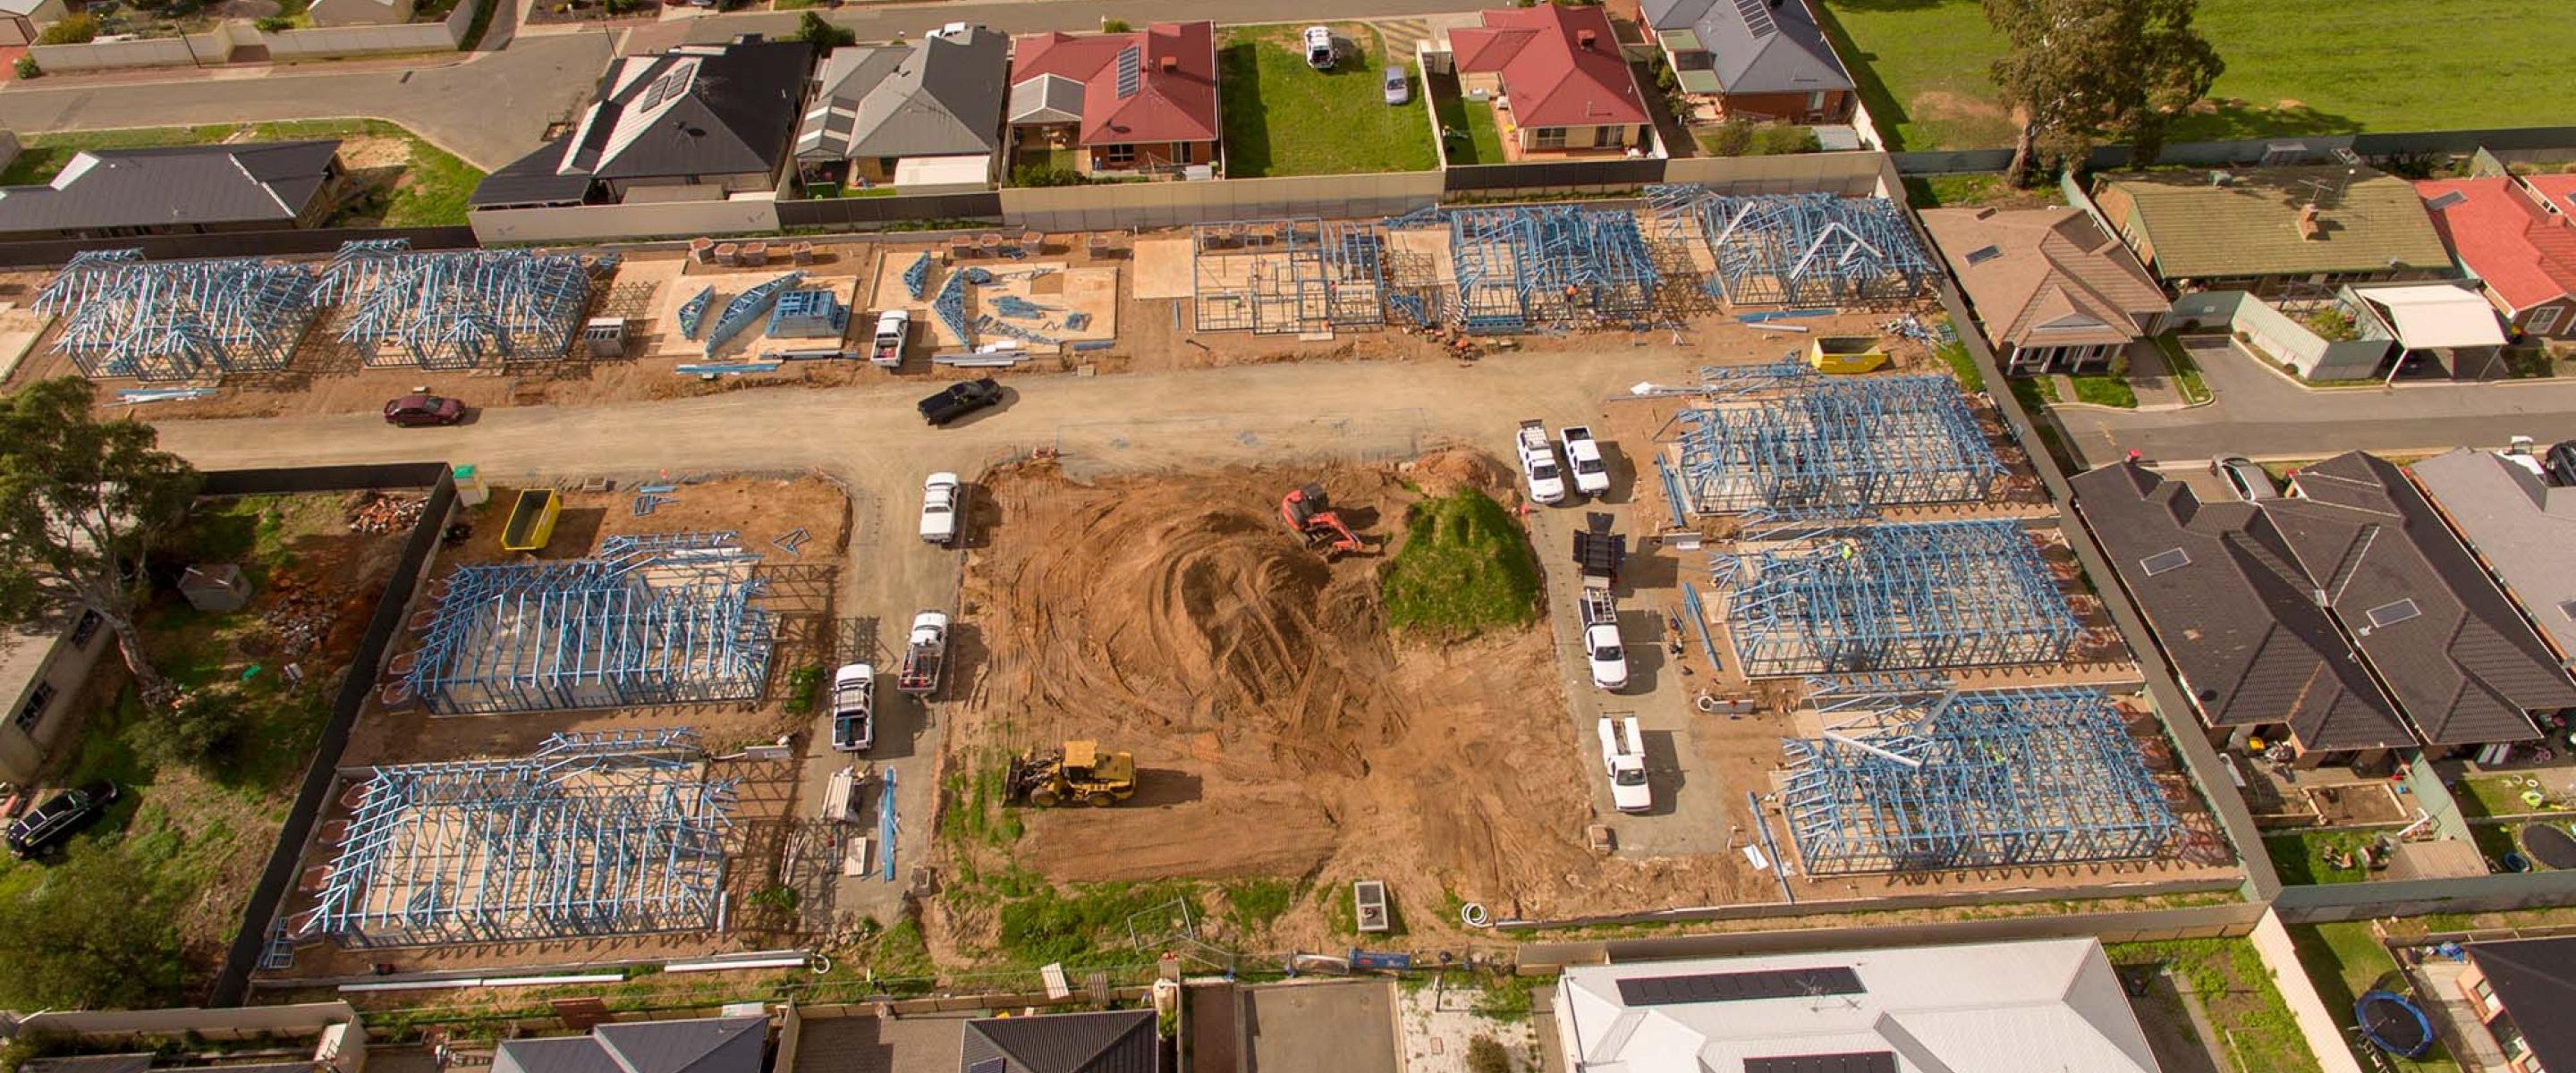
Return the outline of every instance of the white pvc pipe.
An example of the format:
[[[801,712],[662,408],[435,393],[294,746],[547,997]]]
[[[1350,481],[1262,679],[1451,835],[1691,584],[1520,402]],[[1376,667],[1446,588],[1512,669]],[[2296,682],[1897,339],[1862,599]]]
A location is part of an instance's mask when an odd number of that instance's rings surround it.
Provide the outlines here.
[[[626,980],[624,973],[596,973],[592,974],[561,976],[494,977],[481,980],[482,986],[493,987],[520,986],[538,986],[558,984],[614,983]]]
[[[667,973],[676,973],[757,969],[799,968],[807,966],[807,958],[801,956],[753,960],[684,962],[666,963],[662,970]]]

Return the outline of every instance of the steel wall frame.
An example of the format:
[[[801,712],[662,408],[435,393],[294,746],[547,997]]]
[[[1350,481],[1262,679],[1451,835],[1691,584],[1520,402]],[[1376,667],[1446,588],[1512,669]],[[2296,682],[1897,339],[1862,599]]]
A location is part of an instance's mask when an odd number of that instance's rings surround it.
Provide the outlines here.
[[[1981,692],[1874,692],[1880,685],[1824,682],[1810,682],[1827,722],[1826,737],[1786,740],[1787,778],[1778,795],[1790,833],[1810,874],[1825,875],[2065,864],[2153,858],[2180,834],[2180,823],[2108,697],[2097,689],[2063,688]]]
[[[430,711],[442,715],[756,700],[765,689],[775,636],[775,615],[749,606],[764,587],[752,571],[761,556],[741,550],[730,532],[609,538],[596,558],[569,561],[465,566],[447,578],[406,680],[411,691]]]
[[[591,289],[590,268],[577,256],[517,250],[413,252],[404,239],[348,242],[334,257],[323,274],[322,289],[327,300],[355,305],[339,339],[364,348],[366,365],[450,371],[480,368],[490,361],[547,361],[563,359],[587,312]]]
[[[1661,283],[1634,212],[1559,205],[1454,210],[1448,215],[1456,288],[1453,322],[1471,333],[1489,334],[1522,331],[1534,322],[1639,323],[1652,316],[1655,288]]]
[[[1679,483],[1693,514],[1736,514],[1757,520],[1868,517],[1885,505],[1982,501],[2006,471],[1951,378],[1944,376],[1821,377],[1801,362],[1750,369],[1767,376],[1730,377],[1731,370],[1703,370],[1703,381],[1717,402],[1681,412]],[[1768,397],[1746,398],[1758,390]]]
[[[286,369],[302,336],[318,312],[315,277],[305,268],[250,259],[145,262],[139,248],[78,253],[37,295],[36,310],[65,318],[53,350],[68,355],[84,375],[93,379],[131,378],[148,382],[185,381],[216,374],[274,372]]]
[[[1385,235],[1375,222],[1287,219],[1201,223],[1192,226],[1193,322],[1195,331],[1250,331],[1256,334],[1286,334],[1380,327],[1386,322]]]
[[[736,797],[734,780],[712,780],[691,730],[598,734],[556,734],[529,757],[376,767],[354,786],[352,811],[313,906],[294,928],[296,934],[328,937],[352,949],[722,929],[726,838]]]
[[[1982,666],[2063,661],[2082,629],[2029,534],[2013,521],[1958,521],[1850,526],[1804,534],[1779,544],[1712,557],[1713,576],[1726,595],[1730,634],[1744,673],[1752,677]]]
[[[1942,277],[1941,268],[1923,247],[1898,204],[1884,197],[1846,198],[1823,194],[1733,196],[1717,194],[1704,187],[1666,184],[1646,188],[1650,216],[1658,233],[1672,238],[1694,234],[1707,244],[1716,268],[1707,285],[1709,292],[1737,305],[1841,306],[1908,301],[1931,295]]]

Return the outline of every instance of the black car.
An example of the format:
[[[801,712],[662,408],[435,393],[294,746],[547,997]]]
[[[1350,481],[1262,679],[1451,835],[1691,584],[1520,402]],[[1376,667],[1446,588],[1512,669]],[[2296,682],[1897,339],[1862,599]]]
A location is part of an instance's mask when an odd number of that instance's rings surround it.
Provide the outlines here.
[[[964,416],[996,404],[1001,400],[1002,388],[991,376],[976,380],[954,383],[938,393],[921,400],[917,405],[917,409],[926,422],[934,426],[944,426]]]
[[[2551,445],[2544,454],[2545,484],[2562,487],[2576,486],[2576,441],[2564,441]]]
[[[59,847],[74,835],[98,822],[119,796],[118,788],[112,782],[98,781],[67,791],[44,802],[11,824],[5,835],[11,854],[21,859],[34,858]]]

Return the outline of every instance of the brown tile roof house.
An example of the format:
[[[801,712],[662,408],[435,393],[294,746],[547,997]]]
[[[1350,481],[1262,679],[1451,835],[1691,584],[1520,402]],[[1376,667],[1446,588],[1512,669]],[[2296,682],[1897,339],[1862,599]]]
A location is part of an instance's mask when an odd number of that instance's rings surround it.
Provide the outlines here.
[[[2105,218],[2160,280],[2203,282],[2325,275],[2344,283],[2356,278],[2427,278],[2451,272],[2451,258],[2411,182],[2368,168],[2339,166],[2283,167],[2214,172],[2199,169],[2107,177],[2096,183],[2092,197]]]
[[[1600,8],[1547,6],[1480,11],[1480,26],[1451,29],[1447,37],[1460,76],[1489,75],[1498,77],[1507,119],[1525,149],[1608,147],[1645,144],[1652,120],[1606,16]],[[1566,132],[1562,146],[1536,139],[1539,131]],[[1597,140],[1593,132],[1616,130],[1619,141]]]
[[[2106,356],[2145,334],[2171,307],[2163,292],[2131,254],[2084,212],[2073,208],[2002,210],[1989,208],[1947,208],[1922,211],[1920,217],[1967,296],[1990,344],[2014,366],[2042,367],[2058,354]],[[2019,356],[2026,351],[2044,360],[2024,363]]]
[[[2136,602],[2205,721],[2215,727],[2286,725],[2302,750],[2320,753],[2411,746],[2416,739],[2310,595],[2313,587],[2297,568],[2282,535],[2254,505],[2236,501],[2202,503],[2190,488],[2135,463],[2122,463],[2072,477],[2078,509]]]
[[[1209,149],[1185,153],[1181,163],[1211,163],[1221,130],[1213,25],[1205,21],[1154,24],[1136,32],[1092,34],[1047,33],[1020,37],[1013,44],[1006,122],[1013,126],[1072,127],[1077,145],[1088,147],[1207,144]],[[1167,163],[1160,157],[1140,158],[1134,163]]]

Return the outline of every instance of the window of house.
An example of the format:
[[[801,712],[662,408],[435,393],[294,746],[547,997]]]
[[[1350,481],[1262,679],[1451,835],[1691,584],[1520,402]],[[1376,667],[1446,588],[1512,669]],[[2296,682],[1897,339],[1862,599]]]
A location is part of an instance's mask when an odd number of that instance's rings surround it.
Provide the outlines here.
[[[69,633],[69,642],[76,648],[85,648],[97,633],[102,624],[102,620],[96,612],[84,610]]]
[[[1559,127],[1536,128],[1533,132],[1534,147],[1544,149],[1563,149],[1566,145],[1566,129]]]
[[[2534,334],[2544,334],[2552,332],[2558,325],[2562,309],[2557,306],[2548,306],[2534,311],[2529,318],[2527,330]]]
[[[50,683],[39,683],[30,693],[25,703],[15,715],[14,725],[22,731],[31,733],[40,721],[56,695],[56,688]]]
[[[1809,92],[1807,107],[1808,113],[1822,113],[1826,106],[1826,92],[1821,90]]]
[[[1168,158],[1175,163],[1187,164],[1192,162],[1191,143],[1183,142],[1173,142],[1169,149]]]
[[[1111,166],[1127,166],[1135,163],[1136,155],[1134,146],[1125,144],[1107,146],[1104,151],[1104,162]]]
[[[2496,999],[2490,983],[2483,978],[2471,985],[2470,990],[2482,1008],[2490,1013],[2500,1009],[2500,1004]]]

